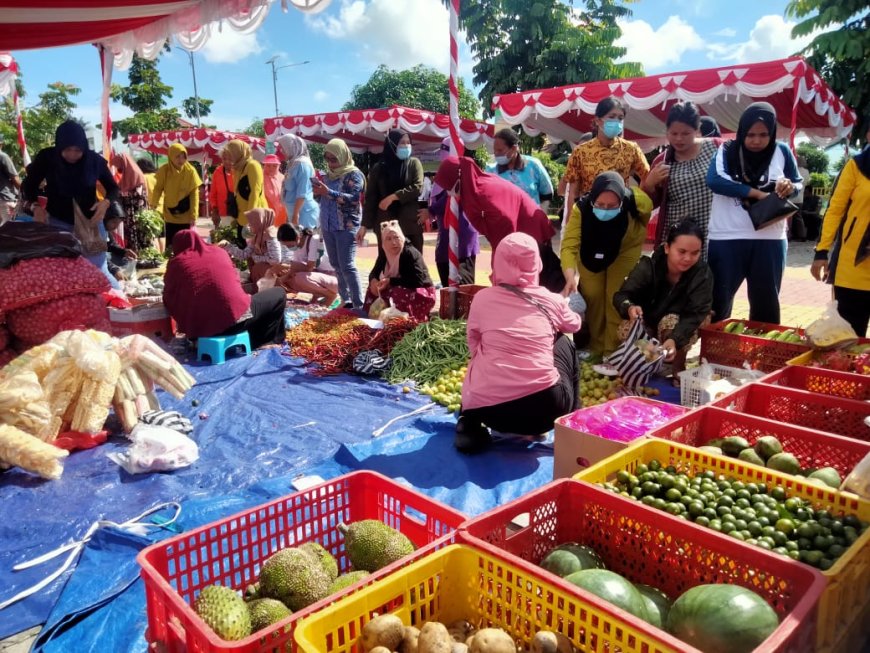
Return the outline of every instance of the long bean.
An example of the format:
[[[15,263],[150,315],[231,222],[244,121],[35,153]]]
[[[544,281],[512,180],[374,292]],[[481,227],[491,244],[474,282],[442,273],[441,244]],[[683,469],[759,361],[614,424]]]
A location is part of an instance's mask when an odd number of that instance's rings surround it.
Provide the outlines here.
[[[466,336],[466,321],[433,319],[420,325],[408,334],[394,347],[391,355],[392,365],[387,373],[387,380],[392,383],[412,380],[418,383],[432,383],[446,370],[459,368],[466,364],[469,358]]]

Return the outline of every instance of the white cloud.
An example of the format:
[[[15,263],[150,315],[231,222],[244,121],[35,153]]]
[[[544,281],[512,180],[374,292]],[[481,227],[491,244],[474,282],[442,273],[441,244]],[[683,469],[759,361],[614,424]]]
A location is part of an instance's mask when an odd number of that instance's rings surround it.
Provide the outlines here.
[[[720,44],[714,43],[708,44],[708,56],[712,59],[718,59],[743,63],[749,63],[783,58],[795,54],[811,42],[815,34],[795,39],[790,35],[795,22],[786,21],[780,15],[766,15],[757,20],[746,41],[734,44]]]
[[[328,92],[321,90],[317,90],[313,95],[313,99],[319,102],[326,100],[329,96]]]
[[[238,32],[225,24],[220,32],[216,24],[211,24],[211,36],[204,46],[200,51],[207,62],[216,64],[229,63],[235,63],[255,54],[262,52],[263,48],[257,37],[257,32],[246,34]]]
[[[728,38],[732,38],[737,35],[737,31],[732,28],[724,28],[712,34],[716,36]]]
[[[642,62],[646,71],[649,72],[678,63],[685,52],[692,50],[702,50],[705,42],[691,25],[678,16],[671,16],[656,30],[648,22],[641,20],[619,20],[618,24],[622,31],[622,36],[616,40],[615,45],[626,48],[628,54],[621,60]]]

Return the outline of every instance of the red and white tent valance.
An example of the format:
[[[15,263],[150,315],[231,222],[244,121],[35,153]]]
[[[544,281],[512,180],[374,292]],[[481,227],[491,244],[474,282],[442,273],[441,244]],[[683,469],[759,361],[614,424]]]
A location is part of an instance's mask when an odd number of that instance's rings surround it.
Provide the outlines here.
[[[187,149],[189,158],[210,163],[216,162],[220,157],[219,152],[230,140],[237,139],[249,144],[254,152],[256,158],[261,159],[265,154],[265,139],[242,134],[202,128],[198,129],[176,130],[129,135],[128,142],[131,147],[157,154],[166,154],[170,145],[174,143],[180,143]]]
[[[841,101],[813,68],[801,56],[774,61],[657,75],[640,78],[605,81],[495,96],[493,106],[500,119],[512,125],[521,125],[529,135],[547,134],[551,140],[576,142],[586,132],[590,131],[597,103],[610,95],[618,96],[628,108],[625,124],[625,137],[636,141],[647,151],[665,143],[665,119],[670,106],[679,100],[697,103],[703,112],[717,120],[723,132],[735,131],[742,111],[752,102],[765,100],[776,108],[780,138],[802,135],[821,145],[827,145],[848,136],[856,120],[855,113]]]
[[[437,153],[443,139],[449,135],[449,116],[432,112],[395,105],[389,108],[269,118],[263,121],[268,140],[274,140],[285,134],[296,134],[308,142],[325,143],[334,138],[342,138],[354,153],[370,152],[377,153],[382,152],[384,139],[389,130],[399,128],[411,134],[415,156]],[[462,118],[460,122],[460,135],[465,146],[471,150],[486,146],[491,147],[494,129],[492,124]]]
[[[7,51],[0,53],[0,98],[5,98],[13,95],[15,88],[15,83],[18,73],[18,67],[13,57]]]

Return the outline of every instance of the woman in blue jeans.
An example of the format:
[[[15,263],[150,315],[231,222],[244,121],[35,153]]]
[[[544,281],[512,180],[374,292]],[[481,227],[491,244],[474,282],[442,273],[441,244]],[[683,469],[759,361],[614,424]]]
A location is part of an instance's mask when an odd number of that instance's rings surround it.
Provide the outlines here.
[[[356,246],[356,235],[361,223],[362,213],[360,199],[365,186],[365,175],[355,167],[350,150],[344,141],[336,138],[329,141],[324,150],[324,156],[328,169],[324,179],[312,178],[313,191],[320,201],[320,220],[322,237],[330,262],[335,269],[340,295],[347,308],[361,309],[363,305],[363,295],[358,271],[355,264]]]

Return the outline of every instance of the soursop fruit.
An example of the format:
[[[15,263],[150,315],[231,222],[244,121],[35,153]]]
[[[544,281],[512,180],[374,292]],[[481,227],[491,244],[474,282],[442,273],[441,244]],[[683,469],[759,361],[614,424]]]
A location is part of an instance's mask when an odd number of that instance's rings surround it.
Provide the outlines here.
[[[243,639],[252,633],[251,620],[247,605],[241,597],[231,588],[217,585],[210,585],[202,589],[194,604],[195,611],[216,634],[224,640],[235,641]]]
[[[348,572],[339,576],[333,581],[328,590],[328,594],[333,594],[355,583],[369,575],[369,572],[362,570]]]
[[[276,599],[257,599],[247,604],[250,614],[252,632],[256,632],[273,624],[290,615],[291,611],[281,602]]]
[[[277,552],[264,562],[259,579],[261,597],[277,599],[283,603],[292,611],[297,611],[325,597],[331,581],[318,559],[311,552],[297,548],[286,548]]]
[[[346,525],[342,523],[337,526],[345,539],[346,551],[354,569],[374,572],[398,560],[414,551],[414,545],[405,535],[378,520],[369,519],[356,522]]]
[[[334,581],[338,576],[338,564],[333,555],[317,542],[312,541],[299,546],[298,548],[312,553],[320,562],[324,570],[330,578],[330,581]]]

